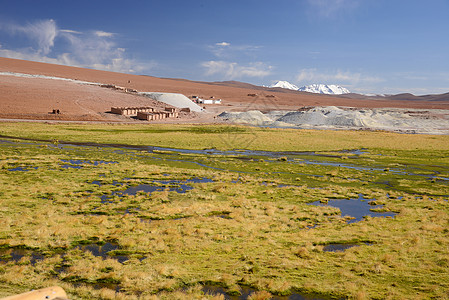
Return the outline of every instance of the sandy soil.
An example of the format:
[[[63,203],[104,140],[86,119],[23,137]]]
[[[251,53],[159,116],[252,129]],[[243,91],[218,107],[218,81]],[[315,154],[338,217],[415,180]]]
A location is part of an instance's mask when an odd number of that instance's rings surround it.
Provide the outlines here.
[[[165,120],[161,122],[218,122],[215,116],[224,111],[237,111],[258,110],[262,111],[279,110],[296,110],[304,106],[342,106],[366,108],[394,107],[401,108],[420,108],[449,109],[449,101],[426,101],[351,99],[334,96],[318,95],[280,89],[265,88],[237,82],[211,83],[199,82],[177,79],[167,79],[138,75],[133,75],[18,60],[4,58],[0,58],[0,72],[10,72],[53,76],[115,85],[133,89],[143,92],[161,92],[180,93],[187,96],[196,95],[205,98],[213,97],[223,99],[223,105],[206,105],[208,114],[184,116],[180,119]],[[32,78],[23,78],[1,75],[0,80],[0,118],[50,119],[110,121],[128,122],[133,121],[128,118],[107,113],[112,106],[159,106],[147,98],[101,87],[48,79]],[[59,109],[62,115],[56,115],[48,114],[54,109]]]

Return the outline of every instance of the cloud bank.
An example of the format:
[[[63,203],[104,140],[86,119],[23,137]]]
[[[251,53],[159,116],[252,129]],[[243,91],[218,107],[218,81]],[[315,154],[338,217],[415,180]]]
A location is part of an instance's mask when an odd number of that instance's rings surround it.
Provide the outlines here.
[[[232,45],[230,43],[226,42],[219,42],[221,43],[217,43],[214,45],[224,47]]]
[[[223,79],[227,80],[231,80],[238,79],[246,77],[264,77],[270,74],[272,67],[260,62],[251,63],[247,65],[241,65],[235,62],[219,61],[208,61],[202,63],[202,67],[206,68],[206,75],[220,75]]]
[[[99,30],[94,30],[87,32],[80,32],[75,30],[65,29],[59,29],[55,21],[50,19],[22,25],[12,24],[6,24],[0,25],[0,30],[13,36],[18,35],[25,37],[30,44],[27,48],[13,49],[0,48],[0,56],[4,57],[58,64],[98,69],[119,72],[130,73],[141,72],[151,67],[152,63],[148,64],[141,64],[134,60],[127,57],[125,49],[118,47],[114,38],[116,34]]]
[[[314,83],[339,84],[348,84],[355,85],[365,83],[378,83],[383,81],[383,79],[377,77],[367,76],[361,73],[345,72],[340,70],[332,72],[323,72],[316,69],[302,69],[296,77],[296,81],[300,83],[306,83],[304,84]]]
[[[270,75],[273,67],[255,59],[254,53],[261,48],[259,46],[243,45],[235,45],[228,42],[224,41],[222,42],[218,42],[212,45],[208,46],[208,50],[215,56],[216,60],[211,60],[202,62],[201,65],[205,70],[205,75],[210,76],[214,75],[219,76],[224,80],[232,80],[246,78],[264,77]],[[250,58],[248,62],[248,57]]]
[[[262,48],[260,46],[248,45],[235,45],[225,41],[221,42],[218,42],[212,45],[209,45],[207,48],[212,54],[218,58],[222,59],[230,59],[240,57],[238,58],[245,57],[251,57],[253,58],[256,52]]]

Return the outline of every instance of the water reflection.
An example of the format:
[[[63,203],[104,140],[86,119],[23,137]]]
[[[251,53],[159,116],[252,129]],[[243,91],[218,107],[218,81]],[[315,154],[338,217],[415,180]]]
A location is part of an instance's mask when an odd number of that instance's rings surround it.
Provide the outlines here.
[[[376,199],[367,199],[361,194],[360,193],[358,199],[335,199],[329,200],[327,204],[324,204],[319,201],[309,203],[310,205],[323,206],[330,206],[339,208],[341,212],[342,217],[349,216],[353,218],[353,219],[348,220],[348,223],[352,223],[361,221],[365,216],[378,217],[394,217],[397,213],[389,212],[376,212],[371,209],[379,209],[383,208],[383,205],[370,205],[369,202]]]

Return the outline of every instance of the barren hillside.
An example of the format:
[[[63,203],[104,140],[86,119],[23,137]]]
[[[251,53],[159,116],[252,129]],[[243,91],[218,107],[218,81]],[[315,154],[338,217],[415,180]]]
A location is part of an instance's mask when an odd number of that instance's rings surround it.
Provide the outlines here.
[[[380,100],[349,98],[334,96],[318,95],[276,88],[266,88],[238,82],[219,82],[215,83],[199,82],[180,79],[166,79],[141,75],[134,75],[64,66],[12,59],[0,58],[0,72],[7,72],[42,75],[74,79],[91,82],[110,84],[147,92],[162,92],[181,93],[187,96],[196,95],[205,98],[213,97],[223,99],[223,104],[206,107],[211,114],[217,114],[223,111],[242,111],[256,109],[264,111],[275,110],[295,110],[304,106],[342,106],[372,108],[380,107],[417,108],[436,108],[449,109],[449,101],[430,101],[425,98],[419,98],[413,97],[410,101],[403,97],[398,100]],[[147,98],[105,88],[64,81],[38,78],[24,78],[4,75],[0,75],[0,118],[52,119],[57,118],[76,120],[90,120],[121,121],[126,120],[107,113],[111,106],[139,106],[158,105]],[[58,109],[62,112],[60,116],[55,116],[48,113],[54,109]]]

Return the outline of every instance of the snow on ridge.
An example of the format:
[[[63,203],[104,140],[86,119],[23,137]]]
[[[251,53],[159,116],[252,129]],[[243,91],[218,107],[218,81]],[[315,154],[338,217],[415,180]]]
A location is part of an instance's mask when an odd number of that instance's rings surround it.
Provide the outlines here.
[[[304,86],[299,88],[295,85],[290,83],[287,81],[279,81],[269,87],[273,87],[271,88],[278,87],[293,90],[307,92],[312,93],[325,94],[336,95],[347,94],[351,92],[347,89],[343,87],[337,85],[315,84]]]
[[[276,87],[288,89],[293,90],[297,90],[299,89],[296,85],[292,84],[287,81],[279,81],[269,87],[274,88]]]
[[[348,89],[337,85],[314,84],[312,84],[312,85],[304,86],[300,88],[299,87],[299,91],[310,92],[310,93],[329,94],[338,95],[351,93]]]

